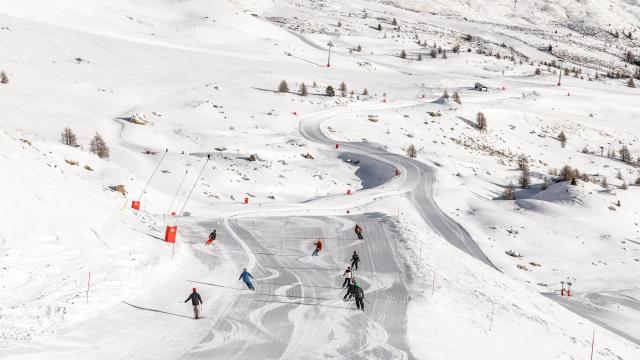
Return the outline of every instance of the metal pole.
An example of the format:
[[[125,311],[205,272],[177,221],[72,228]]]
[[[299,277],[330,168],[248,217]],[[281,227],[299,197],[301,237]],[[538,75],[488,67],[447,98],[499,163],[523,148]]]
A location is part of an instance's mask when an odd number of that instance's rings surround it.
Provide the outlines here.
[[[86,301],[88,304],[89,300],[90,283],[90,273],[89,271],[87,286],[87,292]]]
[[[592,341],[591,354],[590,359],[593,360],[594,347],[595,337],[595,331],[594,329],[592,337]]]
[[[435,288],[436,274],[435,271],[433,275],[432,290],[432,295],[434,294]]]
[[[563,68],[563,62],[561,59],[560,64],[560,68],[559,75],[558,86],[561,86],[561,80]]]
[[[493,322],[494,318],[494,312],[495,304],[493,304],[492,307],[491,315],[491,319],[489,331],[493,330],[492,329]]]
[[[165,149],[165,153],[164,153],[156,167],[144,187],[137,201],[140,201],[142,197],[146,191],[152,179],[159,168],[168,151],[168,149]]]
[[[167,213],[170,213],[172,207],[177,197],[183,183],[186,178],[187,174],[188,174],[189,170],[187,169],[179,185],[175,194],[169,207]]]
[[[207,164],[210,159],[210,154],[207,154],[207,159],[204,164],[193,186],[184,202],[182,207],[180,211],[177,215],[176,220],[174,224],[175,227],[182,216],[184,209],[190,198],[197,184],[205,169]]]

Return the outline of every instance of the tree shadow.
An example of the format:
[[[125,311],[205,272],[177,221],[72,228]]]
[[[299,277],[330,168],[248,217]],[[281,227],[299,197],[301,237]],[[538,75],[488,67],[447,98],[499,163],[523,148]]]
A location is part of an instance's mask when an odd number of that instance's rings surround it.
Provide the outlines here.
[[[160,240],[164,242],[165,240],[165,239],[159,236],[152,234],[146,233],[146,235],[155,239],[156,239]]]
[[[288,94],[299,95],[299,93],[294,91],[281,92],[281,91],[256,87],[252,87],[252,89],[253,89],[266,92],[277,93],[275,94],[281,93]],[[309,96],[323,96],[328,97],[329,95],[323,93],[313,92],[312,93],[309,89]]]
[[[469,120],[460,116],[457,117],[457,118],[463,121],[468,125],[474,129],[479,129],[476,123]]]
[[[138,306],[128,303],[124,301],[120,301],[123,303],[127,305],[137,309],[142,310],[160,313],[170,315],[192,319],[192,317],[187,316],[173,313],[155,309],[146,308]]]
[[[309,60],[292,54],[290,53],[288,53],[288,56],[304,61],[320,67],[325,67],[325,65]]]

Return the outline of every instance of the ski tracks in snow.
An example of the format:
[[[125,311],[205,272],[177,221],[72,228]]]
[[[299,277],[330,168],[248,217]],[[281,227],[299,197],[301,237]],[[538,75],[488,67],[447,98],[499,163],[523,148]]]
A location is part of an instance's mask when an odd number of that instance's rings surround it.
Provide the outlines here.
[[[240,218],[224,220],[231,239],[223,240],[235,243],[231,246],[247,252],[247,257],[242,259],[252,266],[246,266],[255,278],[256,292],[242,291],[233,293],[223,311],[215,311],[219,319],[195,347],[184,354],[180,359],[208,359],[212,358],[253,359],[333,358],[338,359],[412,359],[405,337],[406,328],[407,292],[400,275],[399,257],[394,257],[390,239],[384,229],[385,219],[380,215],[369,215],[357,219],[367,230],[368,238],[364,241],[356,241],[352,229],[354,224],[352,218],[316,217],[287,217],[250,219]],[[355,272],[355,278],[362,284],[366,294],[366,312],[356,311],[354,302],[343,302],[342,274],[354,249],[361,253],[361,270]],[[325,246],[319,257],[310,257],[315,239],[324,239]],[[244,264],[237,263],[235,267],[242,268]]]

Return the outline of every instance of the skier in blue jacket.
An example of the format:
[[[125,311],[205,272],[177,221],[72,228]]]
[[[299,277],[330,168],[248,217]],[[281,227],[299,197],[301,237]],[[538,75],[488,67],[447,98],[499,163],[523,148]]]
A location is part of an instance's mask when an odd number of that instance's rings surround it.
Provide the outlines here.
[[[255,291],[255,289],[251,281],[251,279],[254,277],[247,271],[246,267],[241,274],[238,280],[242,279],[246,285],[250,290]]]

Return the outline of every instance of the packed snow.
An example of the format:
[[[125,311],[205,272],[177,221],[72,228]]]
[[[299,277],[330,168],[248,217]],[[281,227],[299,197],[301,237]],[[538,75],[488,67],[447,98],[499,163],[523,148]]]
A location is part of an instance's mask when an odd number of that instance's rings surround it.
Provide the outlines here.
[[[640,128],[638,124],[640,73],[640,5],[627,1],[485,1],[145,0],[47,1],[25,0],[0,7],[0,164],[3,195],[0,222],[0,348],[1,359],[194,359],[198,358],[483,359],[578,359],[594,354],[597,359],[640,359]],[[341,276],[354,249],[364,259],[355,276],[365,291],[365,312],[342,300]],[[193,321],[191,305],[183,302],[194,286],[203,297],[203,319]],[[244,267],[255,276],[257,292],[249,292],[237,279]],[[178,225],[175,245],[164,240],[167,226]],[[325,248],[318,257],[310,256],[316,239],[325,239]],[[353,225],[364,225],[365,240],[356,240]],[[62,134],[67,127],[77,139],[73,147]],[[213,228],[219,233],[213,245],[204,244]]]

